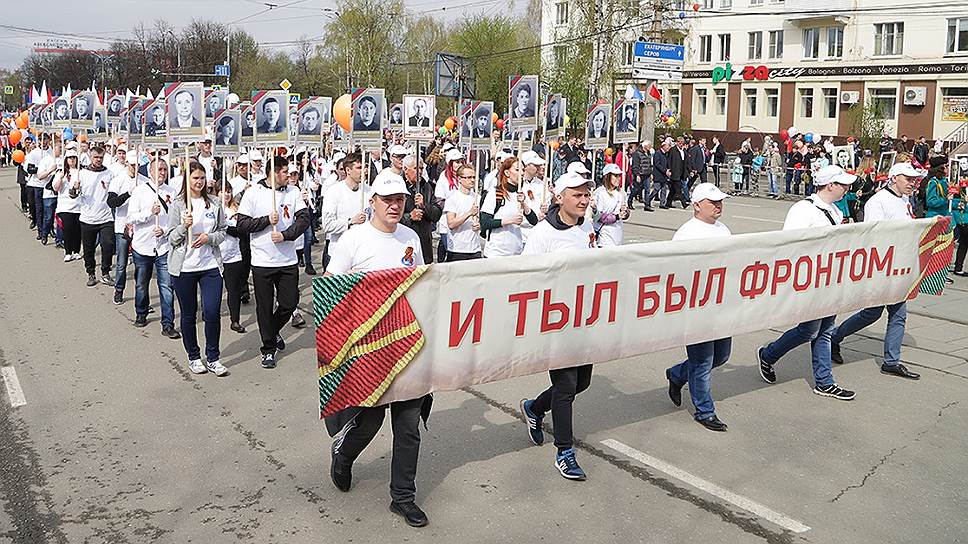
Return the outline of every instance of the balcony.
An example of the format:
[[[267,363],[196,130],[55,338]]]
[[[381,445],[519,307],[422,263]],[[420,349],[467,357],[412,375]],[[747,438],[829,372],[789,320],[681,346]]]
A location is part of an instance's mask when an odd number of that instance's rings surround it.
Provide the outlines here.
[[[808,27],[832,24],[845,25],[849,22],[854,2],[850,0],[825,0],[820,5],[814,0],[785,0],[785,10],[791,13],[787,18],[788,22],[795,26]]]

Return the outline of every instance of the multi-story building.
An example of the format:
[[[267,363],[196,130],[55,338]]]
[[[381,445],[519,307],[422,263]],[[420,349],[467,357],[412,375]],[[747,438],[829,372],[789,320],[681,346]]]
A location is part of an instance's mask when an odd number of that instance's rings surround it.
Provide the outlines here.
[[[789,127],[825,136],[845,137],[851,133],[851,107],[857,104],[873,104],[883,116],[889,135],[945,139],[961,129],[960,140],[968,140],[968,22],[968,3],[963,0],[760,0],[692,0],[688,2],[662,2],[674,10],[683,9],[689,24],[685,41],[687,58],[682,80],[659,82],[664,98],[663,108],[677,111],[697,134],[721,134],[734,143],[753,134],[774,134]],[[556,15],[562,0],[544,0],[551,18]],[[642,9],[653,9],[653,0],[642,0]]]

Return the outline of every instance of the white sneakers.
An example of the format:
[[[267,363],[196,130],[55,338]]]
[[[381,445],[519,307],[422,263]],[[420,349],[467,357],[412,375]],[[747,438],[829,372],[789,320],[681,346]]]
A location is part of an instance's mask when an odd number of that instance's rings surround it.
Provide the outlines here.
[[[81,255],[77,253],[73,253],[71,254],[66,254],[63,261],[66,262],[70,262],[76,260],[82,259]]]
[[[202,374],[209,371],[219,377],[227,375],[229,371],[217,360],[203,363],[201,359],[189,360],[188,366],[190,371],[195,374]]]

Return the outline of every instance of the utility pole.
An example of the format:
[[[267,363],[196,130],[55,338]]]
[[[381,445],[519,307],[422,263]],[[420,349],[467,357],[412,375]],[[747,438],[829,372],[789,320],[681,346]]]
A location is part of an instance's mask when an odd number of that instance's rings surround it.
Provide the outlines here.
[[[645,119],[641,124],[640,141],[648,140],[652,142],[655,148],[658,148],[658,142],[654,142],[655,132],[655,121],[658,111],[654,100],[646,98],[643,114]],[[652,17],[650,29],[647,35],[647,39],[658,42],[661,41],[661,37],[662,20],[664,16],[664,9],[663,0],[652,0]],[[640,91],[643,91],[648,97],[648,90],[657,80],[647,79],[644,84],[644,88],[640,86]]]
[[[225,38],[226,44],[226,58],[225,63],[226,67],[230,67],[230,42],[231,34],[227,33]],[[230,90],[230,78],[231,70],[232,69],[228,68],[226,74],[226,88]]]

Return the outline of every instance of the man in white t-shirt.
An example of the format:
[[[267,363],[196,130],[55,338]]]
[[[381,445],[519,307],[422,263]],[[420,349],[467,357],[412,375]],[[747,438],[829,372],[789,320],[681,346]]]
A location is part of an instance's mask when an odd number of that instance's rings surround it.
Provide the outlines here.
[[[197,161],[202,165],[206,172],[206,179],[211,183],[214,179],[214,174],[215,160],[212,154],[212,138],[207,135],[199,145],[199,152],[197,156]]]
[[[423,265],[424,261],[419,238],[415,231],[401,224],[408,192],[403,178],[389,170],[384,170],[373,180],[370,204],[374,214],[370,220],[346,232],[334,248],[326,275],[345,274],[354,271],[370,271]],[[427,516],[415,503],[416,486],[415,481],[420,441],[419,422],[422,412],[429,416],[430,395],[419,398],[389,403],[393,436],[390,490],[391,500],[390,510],[399,515],[411,526],[420,527],[428,524]],[[331,477],[335,486],[342,491],[349,491],[352,483],[352,464],[377,434],[382,426],[387,406],[349,408],[326,418],[327,431],[335,438],[332,448]]]
[[[288,162],[285,157],[275,157],[273,171],[266,173],[274,177],[261,180],[246,191],[238,208],[236,216],[238,231],[249,233],[252,264],[251,269],[256,302],[256,313],[262,344],[262,367],[270,369],[276,366],[275,353],[285,349],[285,342],[279,333],[291,317],[297,305],[299,296],[298,286],[299,270],[297,264],[296,243],[309,226],[311,218],[299,188],[290,184],[287,174]],[[275,194],[272,188],[272,179],[275,179]]]
[[[128,239],[124,234],[128,227],[127,214],[129,206],[128,201],[134,190],[137,186],[147,181],[145,177],[138,173],[138,157],[136,151],[129,154],[124,151],[118,151],[118,158],[123,158],[126,169],[116,174],[110,182],[107,203],[114,211],[114,225],[116,256],[115,265],[115,293],[113,299],[114,304],[119,305],[123,303],[123,294],[126,281],[126,272],[128,261]]]
[[[543,445],[542,419],[549,410],[552,414],[556,450],[555,467],[565,479],[581,481],[586,479],[586,475],[577,462],[573,441],[572,408],[575,396],[589,387],[592,373],[592,364],[549,371],[552,386],[533,399],[521,399],[520,407],[527,423],[530,440],[536,445]],[[521,255],[535,255],[589,249],[597,247],[594,233],[585,216],[591,197],[592,183],[579,174],[565,173],[556,180],[554,188],[555,198],[544,220],[535,225]]]
[[[346,176],[342,183],[335,184],[324,193],[321,217],[322,227],[327,239],[329,255],[333,254],[342,235],[355,226],[364,224],[367,220],[370,210],[367,204],[371,197],[370,188],[362,186],[362,157],[356,153],[351,153],[344,158],[342,163]]]
[[[831,338],[836,315],[822,318],[804,322],[784,333],[781,337],[767,345],[759,348],[758,353],[760,374],[764,381],[771,384],[776,382],[774,366],[785,354],[803,343],[810,342],[815,386],[813,390],[815,394],[840,400],[853,400],[855,392],[838,387],[831,372]],[[843,222],[843,216],[834,203],[842,199],[857,178],[853,175],[846,173],[840,166],[828,165],[819,170],[812,182],[817,188],[815,193],[790,207],[782,230],[835,228]]]
[[[543,220],[549,208],[550,196],[546,198],[547,187],[543,176],[543,172],[546,161],[532,149],[522,153],[521,158],[523,169],[523,179],[520,191],[525,193],[536,209],[538,221]],[[525,221],[521,225],[522,238],[527,241],[532,228],[531,224]]]
[[[710,376],[712,369],[723,365],[729,358],[731,350],[731,338],[722,338],[686,346],[687,360],[666,370],[666,377],[669,383],[669,397],[676,406],[681,406],[681,389],[688,382],[692,401],[695,408],[694,419],[708,429],[721,432],[727,430],[727,425],[717,417],[710,389]],[[727,237],[731,235],[730,229],[719,221],[723,208],[723,202],[728,196],[711,183],[701,183],[694,187],[691,197],[694,212],[694,216],[679,228],[673,236],[673,240],[691,240]]]
[[[107,202],[108,190],[113,174],[103,164],[104,150],[100,146],[90,150],[90,164],[79,172],[80,189],[78,193],[72,192],[70,196],[80,199],[80,224],[85,268],[88,275],[87,287],[95,287],[99,280],[103,285],[114,286],[114,279],[110,276],[115,248],[113,212]],[[101,249],[100,269],[101,273],[100,280],[95,278],[95,249],[98,244]]]
[[[54,219],[56,211],[57,193],[47,187],[52,181],[58,170],[58,162],[63,168],[62,145],[59,140],[55,140],[50,153],[44,154],[38,165],[37,177],[42,185],[42,222],[37,226],[42,245],[47,245],[50,232],[55,231],[55,241],[60,245],[60,238],[57,233]]]
[[[914,380],[920,379],[920,374],[908,370],[900,361],[901,347],[905,329],[907,311],[905,299],[890,305],[867,308],[855,314],[843,322],[833,330],[831,343],[832,361],[842,365],[843,361],[839,346],[845,338],[878,321],[886,307],[888,314],[888,318],[884,340],[884,361],[880,368],[882,373]],[[871,197],[864,206],[864,222],[870,222],[885,220],[914,220],[910,197],[917,188],[925,173],[916,169],[908,162],[894,164],[889,172],[890,183]]]
[[[44,134],[41,138],[39,144],[28,152],[23,162],[25,170],[28,176],[26,186],[29,190],[28,195],[31,214],[31,229],[36,227],[38,231],[36,239],[41,241],[42,237],[40,230],[43,224],[43,190],[45,182],[38,176],[40,164],[43,158],[50,153],[50,135]]]
[[[240,203],[245,191],[254,183],[251,178],[250,155],[247,151],[239,155],[235,163],[236,175],[227,181],[231,187],[233,198],[236,203]],[[251,266],[251,259],[250,238],[248,234],[236,231],[242,262],[239,281],[242,288],[240,302],[245,305],[250,302],[249,284],[248,280]]]

